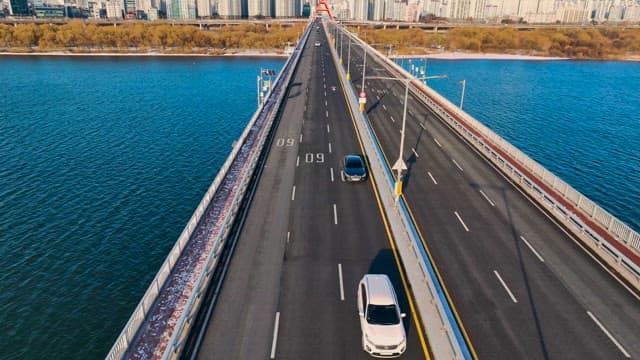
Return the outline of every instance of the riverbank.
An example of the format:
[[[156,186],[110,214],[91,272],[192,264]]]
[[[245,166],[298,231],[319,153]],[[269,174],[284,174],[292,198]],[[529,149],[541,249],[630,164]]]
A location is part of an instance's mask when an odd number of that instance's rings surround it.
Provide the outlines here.
[[[526,60],[537,61],[560,60],[567,60],[570,58],[562,57],[536,56],[530,55],[505,54],[493,53],[478,53],[456,52],[441,52],[422,55],[401,55],[391,56],[392,59],[403,59],[413,58],[411,59],[419,58],[449,60],[477,60],[481,59],[500,60]]]
[[[34,51],[30,52],[0,51],[0,56],[97,56],[102,56],[109,57],[114,56],[147,57],[266,57],[288,57],[289,55],[283,52],[251,50],[232,52],[217,52],[195,53],[170,53],[157,51],[137,52],[117,52],[111,51],[103,52],[91,51],[83,52],[61,51]]]

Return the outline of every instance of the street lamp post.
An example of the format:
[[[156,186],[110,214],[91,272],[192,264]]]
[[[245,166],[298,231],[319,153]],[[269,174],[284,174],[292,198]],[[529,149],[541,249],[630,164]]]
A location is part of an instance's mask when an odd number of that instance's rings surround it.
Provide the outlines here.
[[[339,58],[341,66],[343,63],[343,54],[342,50],[343,40],[343,32],[341,28],[340,33],[340,58]]]
[[[463,107],[464,97],[466,84],[466,80],[463,79],[460,83],[462,85],[461,96],[460,105],[460,109],[464,108]]]
[[[350,81],[350,53],[351,41],[351,37],[348,37],[349,41],[348,42],[348,55],[347,66],[347,70],[346,77],[347,81]]]
[[[366,62],[366,58],[367,52],[365,47],[363,47],[364,51],[363,59],[362,78],[362,83],[360,97],[360,111],[364,113],[366,106],[365,83],[365,76]]]

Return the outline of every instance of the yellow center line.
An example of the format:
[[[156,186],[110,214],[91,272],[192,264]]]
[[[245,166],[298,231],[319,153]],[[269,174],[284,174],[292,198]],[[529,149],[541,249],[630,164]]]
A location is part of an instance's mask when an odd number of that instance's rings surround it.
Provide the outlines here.
[[[383,206],[382,206],[380,197],[378,193],[375,181],[372,173],[370,177],[371,181],[370,183],[375,195],[377,204],[393,254],[401,279],[409,305],[413,320],[417,323],[422,324],[414,305],[404,272],[404,269],[400,260],[393,236],[390,229]],[[349,112],[351,119],[361,151],[365,155],[364,147],[361,140],[360,134],[357,128],[350,103],[346,100],[347,96],[343,85],[341,81],[339,81],[347,106],[350,110]],[[416,326],[417,331],[420,343],[426,360],[431,360],[430,354],[425,337],[423,333],[422,326]],[[365,156],[365,160],[369,169],[371,168],[368,163],[368,160]],[[333,63],[336,67],[336,71],[340,71],[337,64]]]

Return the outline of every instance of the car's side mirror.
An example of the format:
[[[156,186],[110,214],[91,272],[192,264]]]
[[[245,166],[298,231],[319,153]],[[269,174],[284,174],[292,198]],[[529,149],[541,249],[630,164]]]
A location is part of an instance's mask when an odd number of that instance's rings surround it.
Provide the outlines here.
[[[358,313],[359,317],[364,317],[364,312],[360,312]]]
[[[401,318],[405,318],[406,317],[406,313],[401,313]]]

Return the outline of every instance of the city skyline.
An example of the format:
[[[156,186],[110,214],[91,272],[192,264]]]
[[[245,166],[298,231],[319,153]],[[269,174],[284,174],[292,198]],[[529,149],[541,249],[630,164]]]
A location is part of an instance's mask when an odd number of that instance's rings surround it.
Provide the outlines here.
[[[340,20],[371,21],[397,21],[416,22],[425,17],[431,17],[455,20],[498,22],[505,19],[530,23],[586,23],[590,21],[604,22],[640,21],[640,0],[337,0],[330,3],[335,17]],[[152,20],[163,18],[184,20],[189,19],[218,17],[232,19],[263,17],[270,18],[286,18],[302,16],[305,4],[314,10],[318,0],[305,1],[301,0],[1,0],[10,15],[27,16],[31,13],[31,6],[36,17],[73,17],[65,7],[73,6],[85,10],[89,18],[134,18]]]

